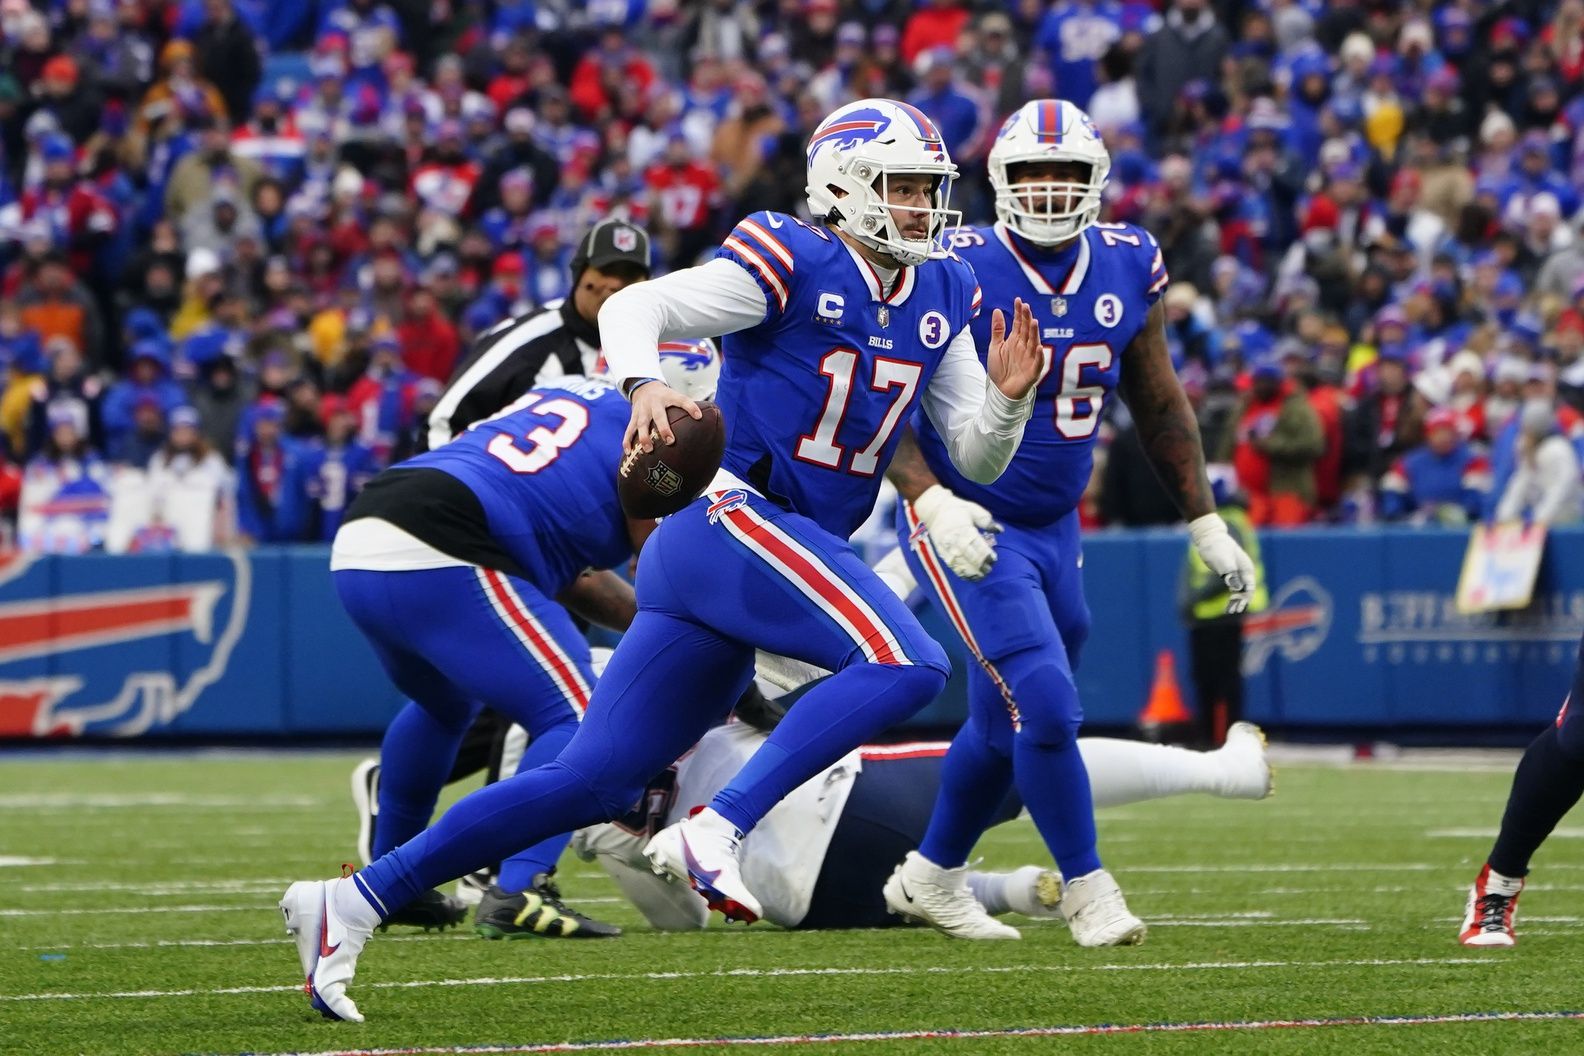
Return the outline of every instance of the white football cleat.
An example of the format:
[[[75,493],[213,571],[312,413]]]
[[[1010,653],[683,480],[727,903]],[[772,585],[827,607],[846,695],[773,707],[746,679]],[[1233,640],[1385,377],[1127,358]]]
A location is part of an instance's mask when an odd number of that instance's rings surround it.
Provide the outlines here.
[[[1483,947],[1513,947],[1516,943],[1514,923],[1517,902],[1524,885],[1524,878],[1507,878],[1493,872],[1487,862],[1482,868],[1470,890],[1459,936],[1460,943],[1466,946]]]
[[[1061,902],[1061,907],[1075,941],[1083,947],[1099,947],[1142,944],[1148,931],[1145,923],[1130,912],[1117,883],[1107,871],[1100,869],[1066,883]]]
[[[741,837],[733,825],[711,809],[707,808],[693,816],[666,827],[650,840],[643,852],[655,874],[686,882],[705,899],[710,909],[722,913],[727,919],[752,924],[762,916],[762,906],[741,878],[739,857]]]
[[[376,757],[362,759],[351,774],[351,792],[355,808],[359,816],[358,853],[365,866],[373,862],[372,839],[378,813],[378,790],[380,770],[380,762]]]
[[[1254,723],[1241,721],[1231,725],[1227,730],[1225,742],[1217,751],[1228,764],[1224,793],[1228,798],[1263,799],[1273,794],[1274,786],[1273,771],[1267,757],[1267,739],[1261,728]]]
[[[291,884],[278,904],[285,918],[286,930],[294,936],[305,980],[304,990],[310,997],[312,1007],[327,1018],[357,1022],[365,1019],[345,992],[355,973],[357,958],[373,930],[358,927],[343,919],[334,909],[336,885],[352,883],[350,876],[325,881],[298,882]]]
[[[927,924],[954,938],[982,940],[1008,940],[1021,938],[1020,931],[990,916],[968,888],[966,865],[953,869],[944,869],[915,851],[910,851],[884,884],[883,893],[888,908],[899,916]]]

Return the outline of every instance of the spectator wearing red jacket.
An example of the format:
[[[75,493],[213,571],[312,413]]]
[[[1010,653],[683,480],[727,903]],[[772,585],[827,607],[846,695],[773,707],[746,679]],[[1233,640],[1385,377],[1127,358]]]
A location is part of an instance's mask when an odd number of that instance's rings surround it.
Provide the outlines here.
[[[956,0],[928,0],[907,19],[901,41],[901,57],[911,67],[919,55],[933,48],[944,47],[955,48],[959,36],[970,17],[968,9]]]
[[[1231,461],[1248,494],[1250,521],[1259,526],[1297,526],[1310,519],[1316,500],[1314,465],[1324,452],[1324,435],[1318,415],[1294,384],[1284,377],[1282,366],[1271,359],[1254,365],[1250,387],[1236,413],[1236,425],[1228,439],[1232,442]]]
[[[617,99],[624,90],[635,90],[640,97],[646,97],[654,84],[657,75],[652,65],[636,50],[629,45],[621,28],[611,28],[604,32],[597,47],[584,55],[575,68],[570,83],[569,98],[582,116],[591,119],[603,119],[609,117]]]
[[[421,377],[429,377],[443,383],[449,379],[461,349],[459,336],[455,326],[440,310],[436,298],[429,289],[421,286],[411,292],[405,317],[398,327],[398,338],[401,344],[403,361],[410,370]]]
[[[719,175],[711,165],[695,160],[685,137],[679,134],[670,138],[663,159],[647,170],[644,179],[652,200],[651,213],[669,268],[689,267],[713,241],[712,219],[721,199]]]
[[[412,194],[425,207],[454,218],[468,216],[471,199],[481,174],[481,166],[467,155],[464,129],[460,121],[447,119],[440,122],[435,133],[435,147],[428,159],[419,164],[413,173],[410,188]]]
[[[97,252],[114,234],[120,222],[114,205],[94,188],[92,182],[79,178],[76,166],[76,149],[65,135],[57,133],[44,137],[39,148],[44,174],[42,183],[23,192],[19,201],[21,222],[39,220],[48,224],[54,246],[67,252],[74,272],[79,275],[91,274]]]

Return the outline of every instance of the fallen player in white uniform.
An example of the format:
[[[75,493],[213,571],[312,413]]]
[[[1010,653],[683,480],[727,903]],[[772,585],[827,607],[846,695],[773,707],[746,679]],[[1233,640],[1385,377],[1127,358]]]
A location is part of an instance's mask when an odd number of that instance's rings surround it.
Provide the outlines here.
[[[902,923],[886,906],[881,889],[901,856],[919,845],[934,802],[947,741],[863,746],[792,792],[743,841],[744,880],[763,902],[764,918],[786,928],[821,929],[881,927]],[[688,755],[650,784],[643,802],[626,818],[576,831],[571,845],[574,852],[603,866],[655,929],[689,930],[705,928],[710,916],[704,898],[686,886],[655,875],[641,852],[653,832],[686,816],[708,802],[765,740],[766,732],[744,721],[712,729]],[[1097,808],[1198,792],[1225,798],[1260,799],[1271,793],[1271,775],[1260,730],[1248,722],[1234,724],[1223,747],[1210,753],[1126,740],[1080,738]],[[1060,877],[1052,870],[1029,865],[1009,873],[967,872],[968,888],[990,914],[1013,913],[1059,919]],[[1013,791],[996,816],[996,824],[1017,818],[1023,807]]]

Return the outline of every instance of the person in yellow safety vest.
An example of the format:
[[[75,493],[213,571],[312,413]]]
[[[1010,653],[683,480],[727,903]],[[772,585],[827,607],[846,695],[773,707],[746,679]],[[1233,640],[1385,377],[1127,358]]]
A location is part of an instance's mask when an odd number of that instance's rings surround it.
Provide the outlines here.
[[[1228,727],[1243,718],[1243,687],[1242,658],[1244,614],[1230,615],[1226,612],[1228,593],[1220,577],[1212,573],[1190,545],[1179,582],[1178,607],[1189,634],[1190,675],[1194,689],[1197,742],[1210,748],[1223,744]],[[1236,474],[1231,465],[1215,464],[1207,467],[1216,503],[1235,541],[1247,552],[1255,565],[1257,586],[1246,613],[1259,613],[1268,607],[1269,599],[1258,537],[1247,515],[1245,497],[1239,489]]]

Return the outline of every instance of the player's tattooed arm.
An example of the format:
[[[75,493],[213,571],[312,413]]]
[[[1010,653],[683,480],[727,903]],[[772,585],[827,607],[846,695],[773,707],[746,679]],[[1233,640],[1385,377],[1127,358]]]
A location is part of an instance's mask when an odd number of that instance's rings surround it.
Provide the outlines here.
[[[1182,514],[1190,522],[1215,510],[1197,420],[1173,367],[1167,345],[1164,321],[1164,300],[1160,300],[1150,310],[1144,326],[1124,352],[1119,390],[1137,424],[1140,441],[1155,472]]]
[[[931,487],[940,482],[925,462],[912,428],[906,425],[902,430],[899,442],[891,463],[886,472],[886,476],[897,489],[902,498],[910,502],[915,501]]]
[[[637,608],[633,587],[614,572],[607,570],[584,572],[555,599],[576,615],[590,622],[615,631],[626,632],[636,616]]]

